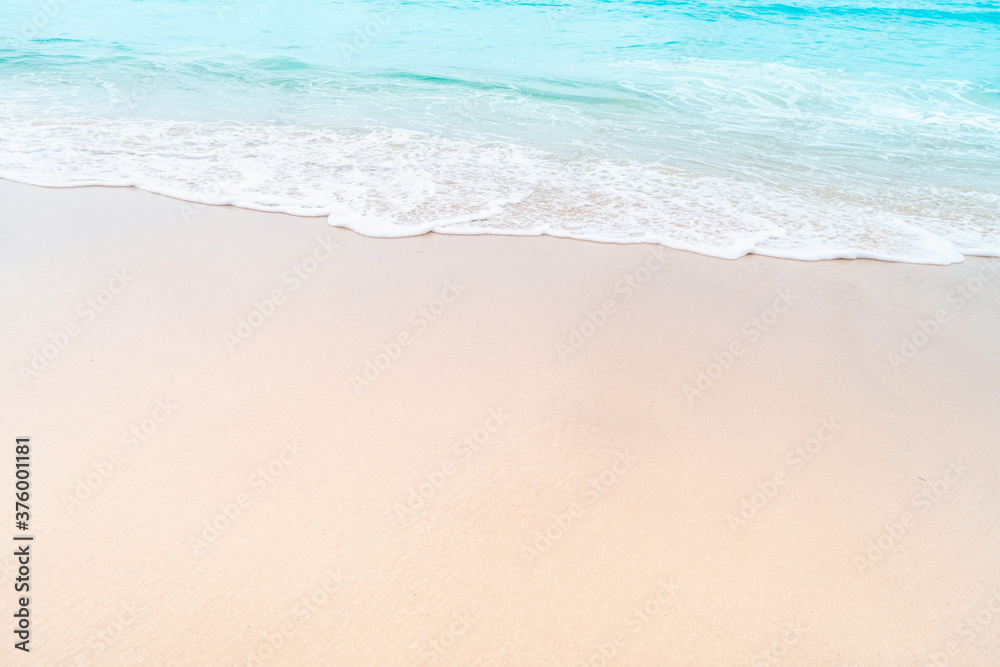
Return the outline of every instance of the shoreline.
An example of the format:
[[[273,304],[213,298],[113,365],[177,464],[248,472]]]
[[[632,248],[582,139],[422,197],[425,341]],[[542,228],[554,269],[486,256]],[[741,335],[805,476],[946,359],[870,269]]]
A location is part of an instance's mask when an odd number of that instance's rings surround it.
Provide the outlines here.
[[[509,206],[515,209],[523,203],[520,199],[491,201],[477,214],[465,214],[456,218],[410,226],[404,224],[368,219],[338,204],[341,220],[338,224],[330,221],[335,212],[309,213],[293,205],[269,207],[254,202],[226,203],[206,203],[187,198],[181,193],[132,184],[114,185],[91,183],[68,185],[43,185],[0,176],[2,182],[52,189],[76,188],[133,189],[182,202],[181,214],[185,221],[197,216],[207,207],[228,207],[260,213],[292,216],[298,218],[320,218],[326,220],[331,227],[348,230],[369,238],[409,238],[430,233],[459,236],[479,236],[546,237],[615,245],[654,245],[713,258],[732,260],[752,255],[777,259],[813,262],[817,261],[866,259],[879,261],[938,266],[945,266],[962,263],[969,258],[1000,258],[1000,249],[980,247],[964,250],[929,230],[906,223],[907,232],[894,241],[898,244],[907,234],[911,237],[909,243],[922,247],[927,254],[919,258],[905,254],[901,248],[889,252],[859,249],[801,248],[795,249],[761,248],[757,245],[785,235],[785,229],[774,235],[758,230],[728,246],[711,247],[671,237],[647,233],[644,237],[624,238],[604,236],[588,238],[569,231],[558,232],[548,223],[531,228],[463,229],[457,225],[485,223]],[[214,178],[210,182],[215,190],[223,186]],[[205,196],[207,189],[198,189],[196,195]],[[804,258],[803,253],[813,255]],[[913,252],[912,247],[904,252]]]
[[[745,664],[997,664],[1000,599],[996,549],[1000,535],[1000,383],[1000,259],[974,257],[946,266],[867,260],[792,261],[752,254],[730,261],[648,244],[613,244],[548,237],[434,234],[382,240],[298,216],[208,205],[185,224],[182,201],[132,188],[46,188],[0,180],[0,325],[4,338],[0,382],[7,437],[32,436],[39,582],[33,603],[38,653],[47,664],[326,664],[582,665]],[[0,558],[0,583],[10,583],[10,564]],[[12,488],[13,470],[4,466],[0,487]]]

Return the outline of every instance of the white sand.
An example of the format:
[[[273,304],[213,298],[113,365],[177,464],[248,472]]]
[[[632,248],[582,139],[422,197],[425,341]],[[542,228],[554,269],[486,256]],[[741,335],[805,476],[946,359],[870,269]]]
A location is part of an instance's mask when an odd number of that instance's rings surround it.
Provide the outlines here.
[[[546,238],[428,236],[397,240],[368,239],[312,219],[210,207],[184,222],[191,205],[130,189],[43,189],[0,181],[0,421],[9,453],[15,436],[30,435],[33,443],[33,665],[147,665],[998,665],[1000,657],[1000,260],[973,259],[947,268],[850,260],[808,263],[751,256],[732,262],[648,246],[619,246]],[[13,610],[12,557],[0,558],[0,610]],[[12,453],[0,468],[1,493],[13,493]],[[8,634],[0,662],[23,660]],[[942,323],[925,339],[919,326],[937,313]]]

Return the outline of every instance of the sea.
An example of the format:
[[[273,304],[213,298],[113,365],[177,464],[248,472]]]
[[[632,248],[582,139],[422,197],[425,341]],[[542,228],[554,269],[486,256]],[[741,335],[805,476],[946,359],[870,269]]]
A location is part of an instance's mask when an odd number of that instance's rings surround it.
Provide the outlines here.
[[[188,201],[314,216],[369,236],[396,237],[427,233],[546,235],[613,243],[649,242],[726,259],[751,253],[791,259],[863,258],[933,264],[959,263],[968,255],[1000,256],[1000,3],[932,0],[717,0],[579,0],[524,2],[493,0],[1,0],[0,5],[0,178],[50,187],[130,186]]]

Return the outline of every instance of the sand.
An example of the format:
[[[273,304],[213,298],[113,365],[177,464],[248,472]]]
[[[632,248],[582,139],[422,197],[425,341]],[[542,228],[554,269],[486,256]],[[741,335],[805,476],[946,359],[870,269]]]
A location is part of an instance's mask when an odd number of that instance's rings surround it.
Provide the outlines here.
[[[754,256],[728,261],[647,245],[613,245],[549,238],[432,235],[394,240],[368,238],[307,218],[191,204],[131,189],[47,189],[0,181],[0,420],[8,459],[0,467],[2,494],[13,494],[13,439],[30,435],[32,446],[32,631],[30,659],[14,649],[11,634],[1,650],[3,664],[80,665],[995,665],[1000,663],[1000,260],[977,258],[946,267],[864,261],[801,262]],[[0,610],[14,613],[13,556],[0,557]]]

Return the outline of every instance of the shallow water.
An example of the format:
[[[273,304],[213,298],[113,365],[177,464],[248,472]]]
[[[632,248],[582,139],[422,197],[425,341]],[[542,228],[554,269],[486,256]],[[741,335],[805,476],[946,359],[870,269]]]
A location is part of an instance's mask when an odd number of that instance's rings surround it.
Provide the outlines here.
[[[604,241],[649,241],[728,258],[751,252],[794,258],[864,257],[934,263],[959,262],[965,254],[1000,255],[1000,3],[969,2],[798,2],[794,4],[586,1],[561,3],[415,2],[123,0],[7,1],[0,8],[0,177],[45,185],[133,185],[185,199],[329,217],[331,222],[371,235],[400,236],[433,230],[457,233],[551,234]]]

